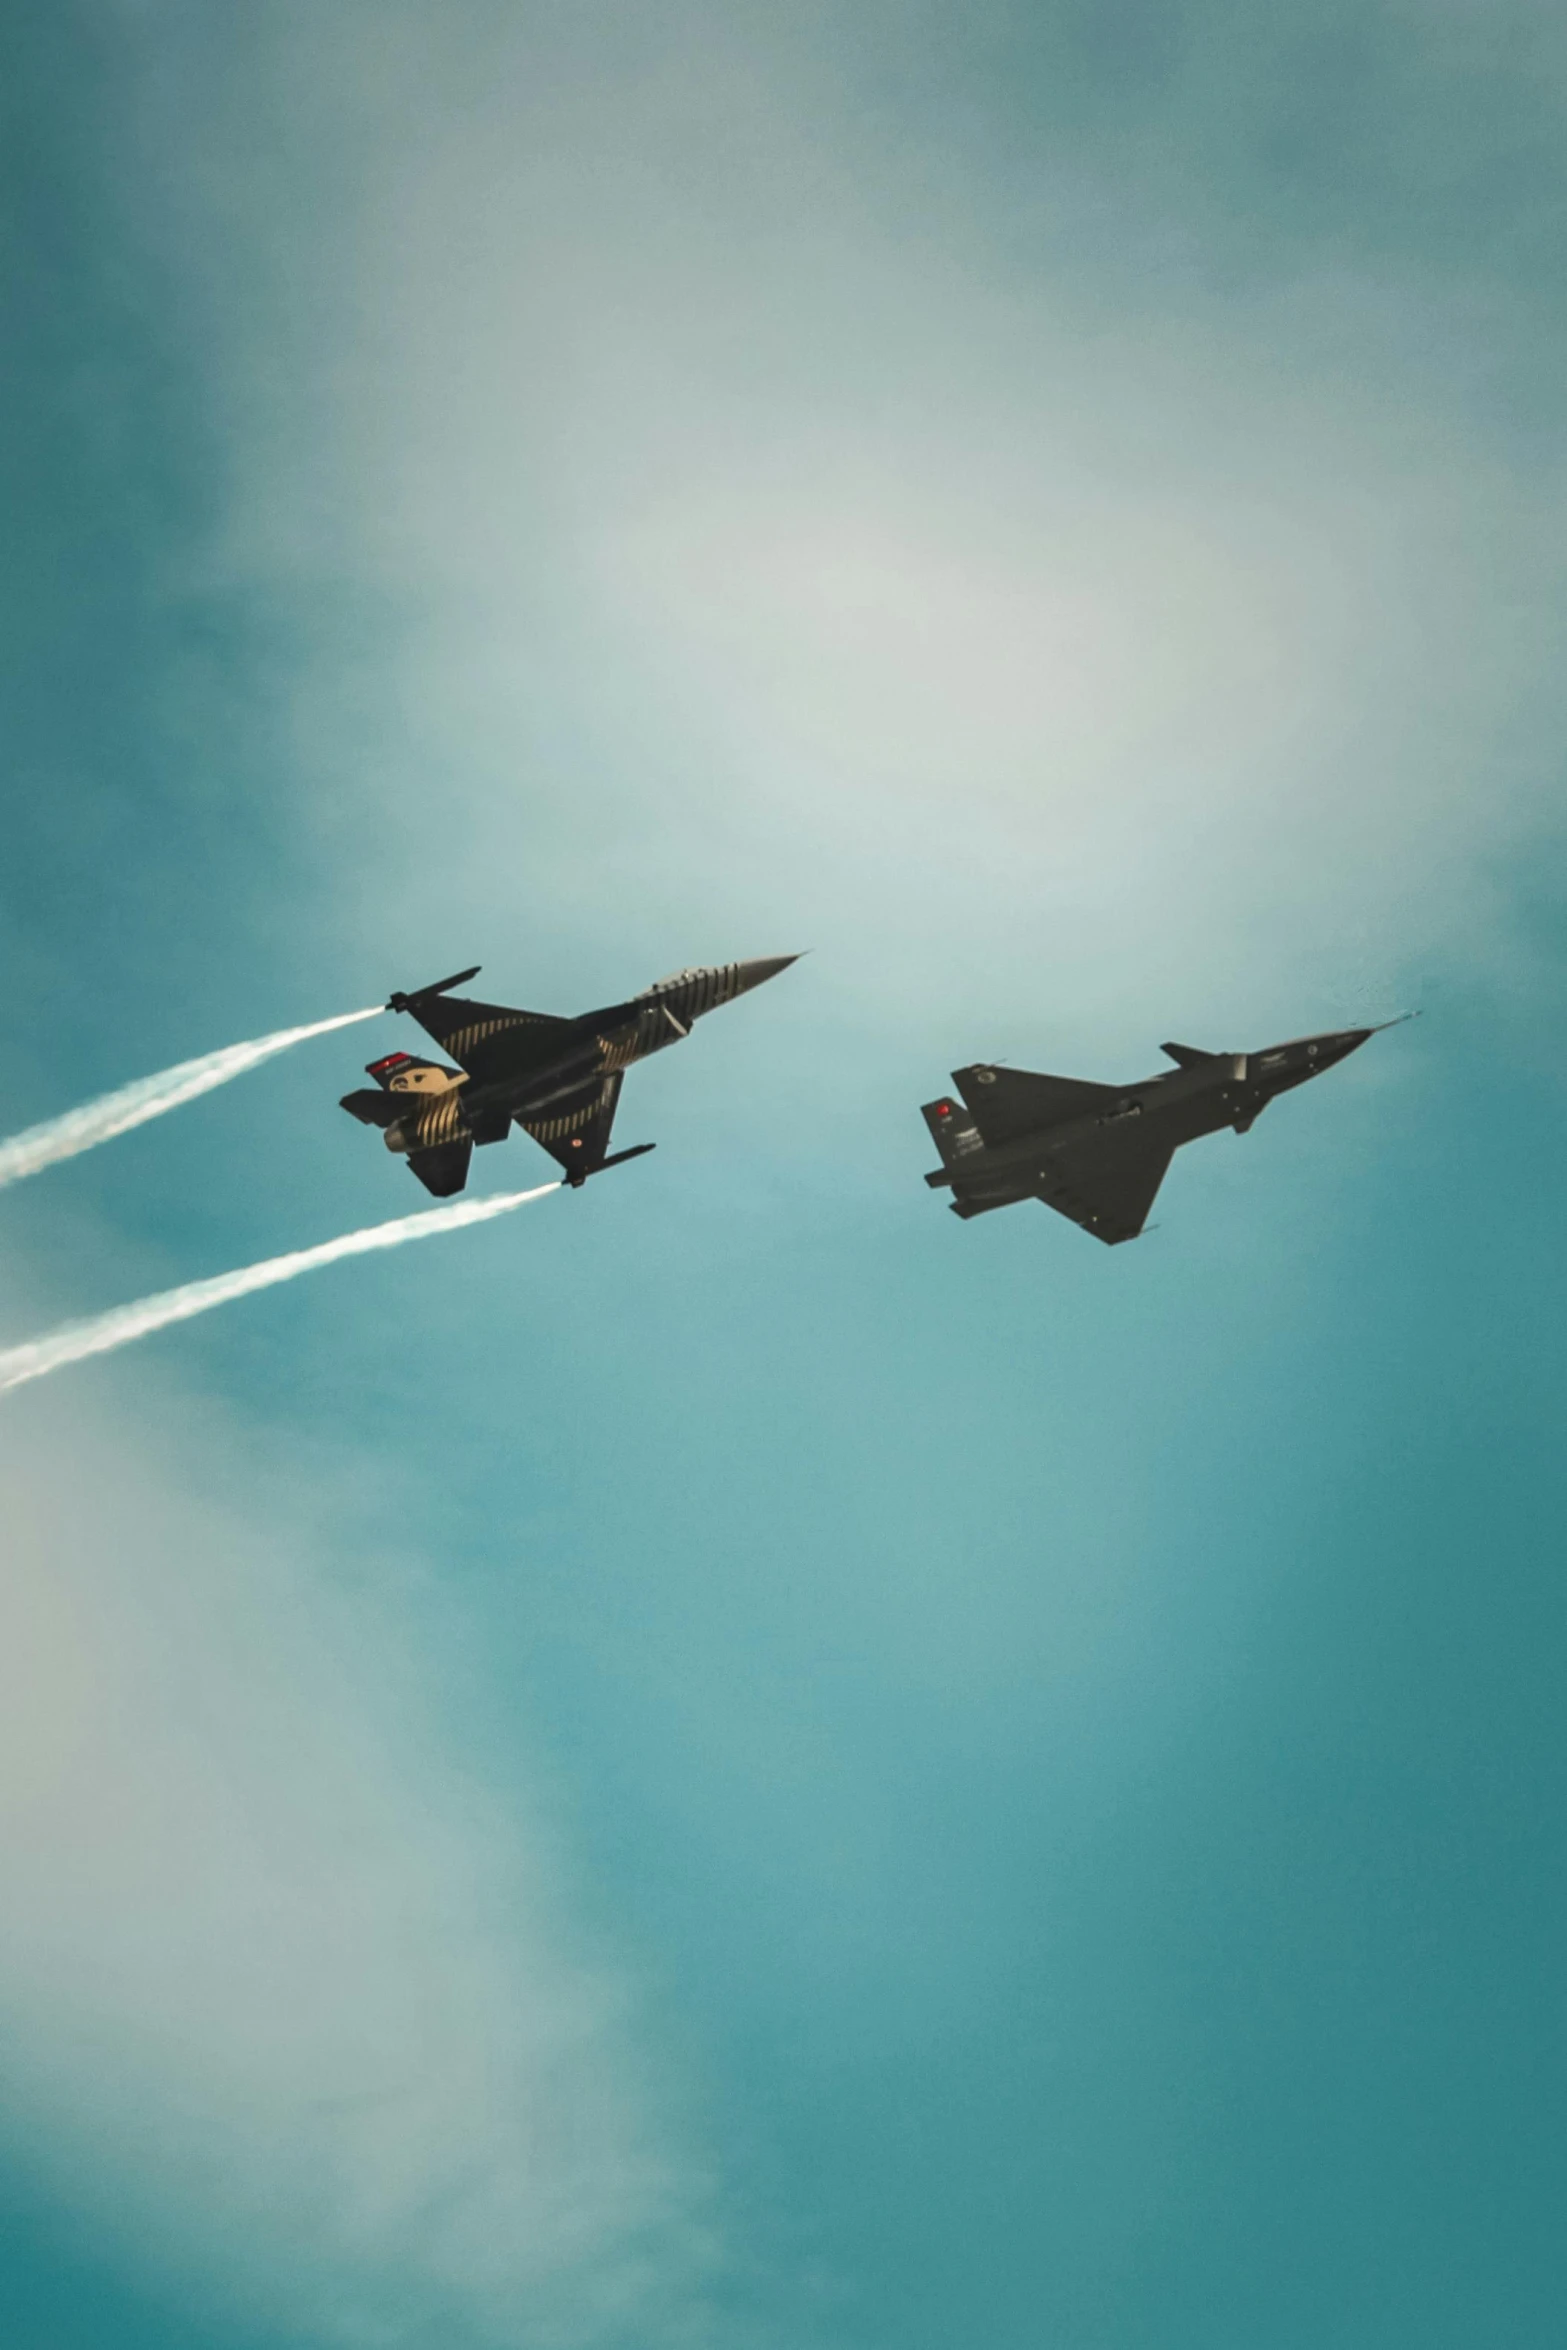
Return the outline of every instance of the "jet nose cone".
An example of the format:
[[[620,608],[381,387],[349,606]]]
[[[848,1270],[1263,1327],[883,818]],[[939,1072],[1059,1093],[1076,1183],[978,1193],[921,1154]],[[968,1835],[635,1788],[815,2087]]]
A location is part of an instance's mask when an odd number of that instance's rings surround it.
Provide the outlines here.
[[[738,983],[737,992],[747,992],[789,968],[801,956],[794,954],[767,958],[753,959],[741,962],[737,967]]]
[[[1302,1040],[1281,1057],[1285,1064],[1279,1072],[1286,1086],[1308,1079],[1335,1065],[1360,1047],[1373,1032],[1368,1028],[1319,1034]]]

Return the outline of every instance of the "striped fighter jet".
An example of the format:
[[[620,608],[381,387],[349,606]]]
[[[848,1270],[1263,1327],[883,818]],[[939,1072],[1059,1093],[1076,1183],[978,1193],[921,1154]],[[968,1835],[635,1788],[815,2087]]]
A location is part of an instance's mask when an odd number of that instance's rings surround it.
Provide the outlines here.
[[[449,1058],[437,1061],[398,1051],[366,1066],[376,1086],[348,1093],[340,1105],[364,1124],[381,1128],[386,1148],[402,1156],[427,1190],[443,1198],[465,1188],[474,1146],[502,1141],[515,1122],[557,1160],[569,1185],[579,1188],[589,1176],[650,1151],[650,1143],[610,1153],[609,1143],[624,1072],[632,1064],[687,1037],[695,1020],[775,976],[799,958],[784,956],[678,971],[630,999],[570,1019],[461,997],[449,992],[478,975],[478,966],[413,992],[392,994],[387,1009],[409,1014]]]

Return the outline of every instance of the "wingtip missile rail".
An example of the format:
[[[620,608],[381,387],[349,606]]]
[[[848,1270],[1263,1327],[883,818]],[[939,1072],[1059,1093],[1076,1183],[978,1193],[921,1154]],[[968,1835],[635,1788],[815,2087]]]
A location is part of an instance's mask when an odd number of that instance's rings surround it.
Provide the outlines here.
[[[413,991],[396,991],[387,999],[386,1009],[395,1013],[402,1013],[447,992],[457,986],[465,983],[478,975],[482,967],[475,966]]]

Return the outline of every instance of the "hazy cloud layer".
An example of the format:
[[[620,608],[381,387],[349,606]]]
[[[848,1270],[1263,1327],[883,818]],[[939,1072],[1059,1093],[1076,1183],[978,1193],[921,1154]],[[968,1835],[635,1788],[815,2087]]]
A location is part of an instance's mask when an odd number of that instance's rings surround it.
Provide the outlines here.
[[[1238,271],[1194,181],[1181,197],[1064,135],[1031,176],[1024,227],[980,199],[949,139],[855,111],[850,66],[783,58],[757,24],[678,14],[638,37],[616,12],[589,12],[573,41],[537,14],[393,11],[367,77],[349,76],[342,32],[274,11],[260,98],[220,182],[272,300],[242,307],[212,288],[222,400],[238,431],[228,560],[317,590],[334,570],[380,598],[388,629],[379,655],[325,630],[319,668],[300,676],[294,738],[318,825],[365,826],[366,925],[380,890],[416,875],[430,931],[489,926],[530,898],[579,931],[624,903],[652,937],[700,857],[717,915],[830,946],[863,1016],[883,1019],[921,978],[948,1002],[985,955],[988,981],[1078,979],[1085,1022],[1128,1027],[1171,974],[1204,1014],[1389,1011],[1431,962],[1474,956],[1492,931],[1489,879],[1553,814],[1563,711],[1544,656],[1561,616],[1561,482],[1478,395],[1466,280],[1280,235],[1273,274]],[[1416,89],[1418,59],[1389,18],[1377,70]],[[1527,319],[1498,295],[1489,327],[1521,368]],[[187,196],[219,186],[219,163],[189,148]],[[172,228],[199,280],[209,251],[187,213]],[[1445,45],[1420,55],[1442,91],[1458,70]],[[283,162],[325,215],[283,189]]]
[[[70,2202],[152,2261],[323,2343],[545,2343],[616,2339],[627,2308],[654,2336],[702,2263],[686,2166],[671,2154],[616,1981],[575,1947],[544,1829],[465,1771],[411,1648],[417,1609],[398,1561],[325,1564],[304,1495],[281,1507],[200,1409],[189,1450],[107,1417],[76,1394],[67,1413],[36,1397],[16,1398],[0,1422],[6,1640],[0,1718],[0,1998],[9,2049],[5,2136]]]
[[[1034,102],[997,28],[1021,12],[970,11],[958,66],[998,77],[955,97],[939,10],[816,11],[798,47],[762,12],[346,5],[211,17],[177,4],[114,15],[125,105],[103,157],[115,204],[160,267],[208,432],[209,525],[157,554],[159,588],[201,632],[274,620],[297,652],[275,696],[281,823],[319,894],[276,910],[272,945],[338,953],[402,984],[482,955],[499,993],[543,983],[564,1010],[686,959],[814,946],[795,1030],[765,1001],[703,1044],[709,1073],[771,1019],[775,1098],[798,1103],[804,1058],[864,1116],[865,1040],[922,1058],[1033,1047],[1047,1023],[1083,1058],[1173,1032],[1220,1044],[1398,1007],[1430,966],[1510,954],[1493,884],[1560,806],[1562,492],[1530,407],[1560,376],[1554,317],[1525,268],[1536,217],[1506,246],[1474,119],[1560,139],[1560,42],[1514,11],[1513,67],[1475,76],[1472,10],[1374,10],[1333,73],[1310,71],[1307,11],[1266,47],[1254,11],[1175,12],[1124,87],[1090,69],[1094,12],[1050,11]],[[469,1774],[403,1615],[242,1466],[240,1440],[205,1421],[181,1448],[92,1414],[85,1392],[18,1397],[0,1419],[9,1617],[0,1720],[0,1996],[13,2054],[15,2146],[154,2256],[324,2342],[648,2342],[697,2324],[700,2187],[614,1981],[578,1953],[542,1832]]]

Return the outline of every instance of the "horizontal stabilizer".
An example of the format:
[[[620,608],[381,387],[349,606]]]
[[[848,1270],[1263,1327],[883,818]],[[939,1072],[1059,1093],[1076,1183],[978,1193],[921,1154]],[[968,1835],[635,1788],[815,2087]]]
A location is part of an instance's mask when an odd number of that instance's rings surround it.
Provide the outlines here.
[[[341,1098],[340,1106],[364,1124],[384,1128],[392,1124],[407,1111],[410,1105],[408,1095],[395,1095],[383,1090],[360,1089]]]
[[[473,1146],[471,1138],[464,1136],[458,1140],[410,1152],[404,1163],[427,1190],[437,1197],[450,1197],[462,1190],[467,1181]]]
[[[1182,1069],[1193,1069],[1203,1067],[1223,1058],[1224,1056],[1176,1042],[1164,1042],[1159,1049]]]

